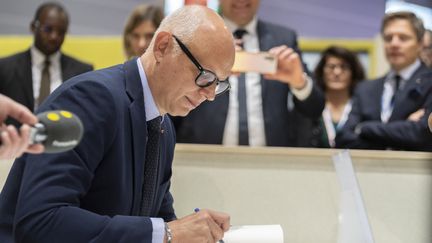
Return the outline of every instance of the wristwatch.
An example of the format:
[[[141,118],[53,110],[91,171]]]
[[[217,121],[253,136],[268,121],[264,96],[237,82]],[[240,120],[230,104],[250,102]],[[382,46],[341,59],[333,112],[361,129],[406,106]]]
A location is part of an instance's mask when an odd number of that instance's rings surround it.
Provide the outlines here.
[[[171,230],[166,222],[164,222],[165,226],[165,232],[167,240],[167,243],[171,243],[172,241],[172,234]]]

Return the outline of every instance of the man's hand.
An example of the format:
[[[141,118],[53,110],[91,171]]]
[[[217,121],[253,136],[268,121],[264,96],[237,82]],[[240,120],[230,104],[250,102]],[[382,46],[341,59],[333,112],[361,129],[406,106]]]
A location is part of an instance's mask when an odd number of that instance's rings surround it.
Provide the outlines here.
[[[210,242],[212,243],[216,242],[222,239],[225,232],[229,229],[230,225],[230,216],[227,214],[221,212],[217,212],[203,209],[198,212],[168,223],[170,229],[172,233],[172,243],[183,243],[181,242],[196,243]]]
[[[39,153],[43,152],[44,148],[41,144],[29,145],[30,127],[29,125],[33,125],[37,122],[37,118],[24,106],[3,95],[0,94],[0,117],[1,129],[0,137],[1,141],[0,150],[0,159],[12,159],[21,156],[25,152],[35,153]],[[7,126],[3,123],[7,117],[13,117],[18,121],[25,124],[19,129],[19,134],[15,127],[11,125]]]
[[[297,89],[301,89],[305,87],[306,83],[303,67],[299,54],[292,49],[287,47],[286,45],[281,45],[283,46],[274,47],[269,50],[269,52],[275,55],[278,61],[277,70],[275,74],[267,74],[263,76],[267,79],[277,80],[290,85],[290,87]]]
[[[431,112],[428,118],[428,123],[429,129],[432,133],[432,114]]]
[[[420,121],[420,119],[424,116],[425,112],[425,109],[421,108],[423,109],[420,109],[413,113],[409,115],[408,120],[411,121],[416,122]]]

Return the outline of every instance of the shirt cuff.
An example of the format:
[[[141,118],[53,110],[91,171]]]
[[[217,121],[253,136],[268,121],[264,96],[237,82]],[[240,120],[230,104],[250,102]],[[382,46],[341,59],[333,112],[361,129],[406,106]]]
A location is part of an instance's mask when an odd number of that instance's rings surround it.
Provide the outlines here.
[[[301,101],[302,101],[308,98],[312,91],[313,87],[313,82],[311,78],[305,73],[304,72],[304,77],[306,81],[306,86],[301,89],[299,89],[291,88],[291,91],[296,98]]]
[[[152,243],[163,243],[164,238],[165,234],[165,227],[164,222],[162,218],[150,218],[153,227],[152,238]]]

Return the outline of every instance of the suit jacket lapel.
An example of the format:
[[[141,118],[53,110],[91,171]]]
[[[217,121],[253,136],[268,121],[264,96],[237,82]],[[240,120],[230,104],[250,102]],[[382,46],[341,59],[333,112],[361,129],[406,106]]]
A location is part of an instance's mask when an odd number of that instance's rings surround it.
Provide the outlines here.
[[[371,113],[375,119],[380,120],[381,120],[382,104],[382,96],[384,89],[384,82],[386,78],[387,77],[383,77],[379,79],[378,78],[378,83],[377,87],[372,90],[373,93],[369,94],[364,94],[367,95],[372,100],[371,104],[375,104],[377,105],[372,105],[369,107],[365,107],[365,109],[371,109],[373,110]],[[365,81],[363,82],[367,82],[369,81]]]
[[[428,69],[422,64],[414,73],[411,77],[406,83],[404,88],[395,96],[394,107],[391,115],[388,121],[404,119],[412,112],[413,106],[417,106],[417,100],[421,98],[421,94],[422,90],[421,86],[423,85],[424,80],[421,79],[420,75]]]
[[[259,45],[260,51],[267,51],[271,48],[274,47],[270,45],[272,42],[272,34],[271,32],[267,30],[266,26],[262,21],[258,20],[257,25],[257,30]],[[265,100],[266,96],[267,83],[264,79],[262,75],[260,75],[261,81],[262,97],[263,101]]]
[[[63,82],[74,76],[72,72],[73,71],[72,68],[69,67],[70,63],[67,59],[63,53],[60,53],[60,62],[62,78],[62,82]]]
[[[124,64],[126,85],[126,91],[132,101],[129,107],[130,116],[133,141],[133,160],[134,176],[133,181],[134,187],[133,189],[134,193],[132,211],[132,215],[138,215],[141,201],[141,191],[143,180],[143,173],[145,161],[145,157],[147,133],[146,118],[144,103],[143,90],[136,61],[136,59],[132,59]]]
[[[31,57],[30,50],[27,51],[23,53],[23,57],[20,62],[19,69],[19,71],[16,71],[17,78],[16,82],[22,82],[21,86],[23,87],[23,91],[25,95],[27,102],[32,109],[33,111],[34,103],[33,89],[32,68],[32,62]]]

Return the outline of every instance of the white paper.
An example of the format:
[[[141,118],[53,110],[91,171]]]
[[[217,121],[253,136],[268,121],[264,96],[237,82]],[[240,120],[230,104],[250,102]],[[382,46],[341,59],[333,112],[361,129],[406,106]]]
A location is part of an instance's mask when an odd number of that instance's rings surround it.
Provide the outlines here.
[[[225,232],[223,240],[224,243],[283,243],[283,231],[280,225],[244,225],[242,226],[231,226],[229,231]]]

